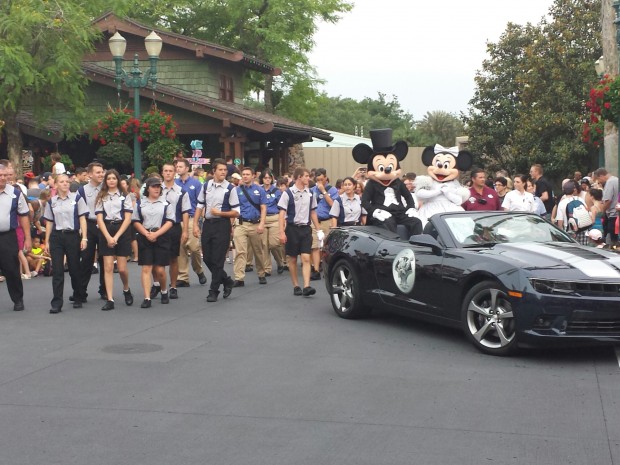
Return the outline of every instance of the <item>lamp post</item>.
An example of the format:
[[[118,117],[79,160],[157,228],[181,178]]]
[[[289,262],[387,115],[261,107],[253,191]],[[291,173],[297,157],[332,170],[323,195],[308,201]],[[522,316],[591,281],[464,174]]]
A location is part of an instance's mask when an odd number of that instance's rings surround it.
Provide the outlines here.
[[[146,87],[149,81],[150,81],[154,89],[157,81],[157,63],[162,47],[162,40],[154,31],[145,38],[145,47],[149,57],[150,68],[145,71],[144,76],[139,67],[138,53],[134,54],[133,68],[128,74],[122,67],[122,63],[126,48],[126,41],[124,37],[117,32],[109,39],[109,48],[115,62],[116,76],[115,81],[119,92],[123,83],[130,89],[134,89],[134,117],[140,120],[140,97],[139,92],[141,88]],[[134,171],[136,179],[141,179],[142,173],[142,161],[140,143],[138,139],[138,134],[134,132]]]
[[[605,72],[605,65],[604,58],[602,55],[595,63],[595,69],[599,79],[603,79],[602,78]],[[601,167],[605,166],[605,156],[604,137],[603,140],[603,144],[599,148],[599,161],[598,166]]]

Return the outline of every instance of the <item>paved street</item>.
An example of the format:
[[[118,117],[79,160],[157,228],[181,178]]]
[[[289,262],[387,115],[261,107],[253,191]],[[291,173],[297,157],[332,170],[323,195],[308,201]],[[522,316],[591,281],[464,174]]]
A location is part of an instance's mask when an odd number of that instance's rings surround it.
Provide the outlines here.
[[[198,284],[194,274],[192,287],[179,290],[181,299],[165,306],[156,301],[151,309],[140,309],[139,267],[130,263],[134,307],[124,307],[119,280],[115,282],[116,311],[100,312],[103,301],[96,300],[96,276],[91,282],[90,299],[83,309],[75,310],[68,304],[60,315],[48,314],[52,278],[36,278],[25,282],[26,312],[13,313],[4,284],[0,284],[0,465],[74,464],[85,465],[236,465],[529,464],[620,464],[620,368],[613,348],[526,352],[512,359],[480,355],[459,332],[379,312],[372,319],[348,322],[335,316],[321,281],[313,298],[293,297],[288,273],[270,278],[267,286],[260,286],[255,272],[246,275],[246,287],[234,289],[231,298],[207,305],[207,288]]]

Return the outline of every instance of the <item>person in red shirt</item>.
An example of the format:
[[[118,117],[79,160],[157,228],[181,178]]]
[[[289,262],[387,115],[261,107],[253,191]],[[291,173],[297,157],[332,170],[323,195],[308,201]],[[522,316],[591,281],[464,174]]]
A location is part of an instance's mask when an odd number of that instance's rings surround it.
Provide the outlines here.
[[[472,168],[471,175],[472,187],[470,187],[470,197],[461,206],[467,211],[494,211],[501,210],[501,203],[495,190],[486,186],[486,174],[484,170],[480,168]]]

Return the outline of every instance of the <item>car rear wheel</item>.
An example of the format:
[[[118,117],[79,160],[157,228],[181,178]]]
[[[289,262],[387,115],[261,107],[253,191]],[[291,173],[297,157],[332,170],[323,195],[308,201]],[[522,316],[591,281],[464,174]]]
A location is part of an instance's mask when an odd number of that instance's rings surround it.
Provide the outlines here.
[[[508,296],[498,283],[491,281],[485,281],[474,286],[467,294],[464,300],[462,310],[462,321],[465,333],[477,349],[485,353],[493,355],[509,355],[517,349],[516,322]]]
[[[330,275],[330,296],[333,308],[337,315],[346,319],[352,319],[366,317],[370,312],[370,308],[362,304],[362,300],[360,288],[361,284],[356,271],[351,264],[344,260],[340,260],[335,266]]]

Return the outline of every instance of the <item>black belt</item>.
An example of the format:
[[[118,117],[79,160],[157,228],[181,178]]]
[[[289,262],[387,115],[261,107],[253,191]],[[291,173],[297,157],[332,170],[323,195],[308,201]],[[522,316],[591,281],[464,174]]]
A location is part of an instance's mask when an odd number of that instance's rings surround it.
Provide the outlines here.
[[[97,223],[97,219],[87,219],[88,222],[94,223],[96,224]]]
[[[307,224],[301,224],[291,223],[287,223],[287,226],[302,227],[308,227],[311,225]]]
[[[58,229],[53,231],[56,233],[65,234],[76,234],[79,232],[76,230],[72,229],[68,229],[58,230]]]
[[[359,226],[360,224],[360,222],[356,221],[352,221],[348,222],[345,222],[341,223],[341,226]]]
[[[120,224],[124,221],[122,220],[104,220],[104,223],[107,224]]]
[[[152,228],[144,228],[149,232],[156,232],[161,228],[159,227],[156,227]]]
[[[229,219],[227,218],[206,218],[205,217],[204,222],[209,223],[213,223],[223,221],[229,221]]]
[[[253,224],[257,224],[260,223],[260,219],[249,219],[239,218],[239,223],[242,224],[245,222]]]
[[[326,221],[332,219],[329,217],[325,218],[318,218],[319,222]]]

